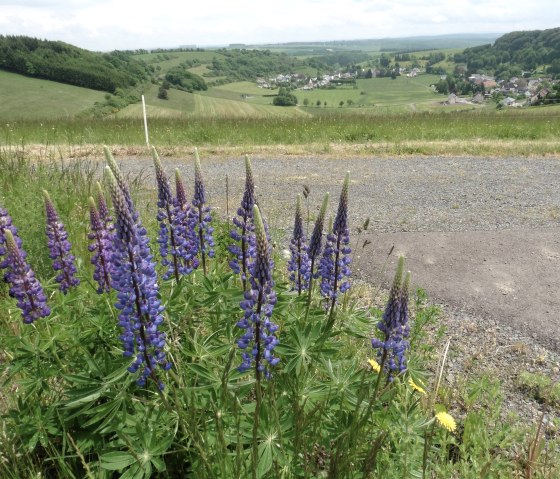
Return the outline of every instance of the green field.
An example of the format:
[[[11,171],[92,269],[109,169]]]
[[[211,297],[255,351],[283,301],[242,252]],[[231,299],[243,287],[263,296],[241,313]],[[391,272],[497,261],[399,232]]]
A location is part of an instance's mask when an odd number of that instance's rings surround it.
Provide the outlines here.
[[[29,119],[51,118],[72,117],[92,107],[96,101],[103,101],[105,93],[98,91],[50,81],[32,78],[0,70],[0,120],[5,121],[12,121],[24,118]]]

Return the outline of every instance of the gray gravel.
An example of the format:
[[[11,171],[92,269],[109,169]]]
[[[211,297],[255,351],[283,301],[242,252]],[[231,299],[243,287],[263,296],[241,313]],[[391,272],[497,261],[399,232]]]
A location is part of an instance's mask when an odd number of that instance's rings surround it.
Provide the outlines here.
[[[429,157],[411,158],[367,158],[295,157],[261,158],[256,156],[251,158],[260,202],[271,223],[278,227],[289,227],[296,194],[300,192],[305,183],[311,188],[311,209],[317,209],[324,192],[329,191],[332,198],[330,211],[333,215],[345,171],[351,171],[350,218],[352,226],[358,226],[367,216],[371,217],[372,229],[379,232],[418,231],[460,231],[489,230],[519,227],[527,228],[557,226],[560,222],[560,160],[552,158],[502,158],[498,159]],[[229,177],[230,205],[236,205],[242,196],[244,184],[244,165],[242,157],[228,158],[201,158],[211,203],[225,213],[225,177]],[[181,170],[188,186],[192,181],[192,159],[163,158],[164,164],[170,173],[175,167]],[[151,159],[134,158],[120,160],[124,170],[133,173],[143,171],[152,176]]]
[[[379,271],[390,246],[400,241],[414,267],[414,275],[420,285],[426,288],[431,298],[443,304],[444,313],[441,321],[447,328],[452,341],[446,380],[451,387],[457,386],[467,375],[486,373],[505,382],[504,411],[517,413],[525,420],[534,424],[542,407],[518,388],[517,376],[520,371],[539,372],[560,381],[560,358],[554,338],[560,338],[560,267],[560,243],[555,237],[560,235],[560,158],[401,157],[397,158],[352,157],[348,158],[287,156],[251,157],[259,202],[271,226],[289,231],[293,221],[292,215],[295,196],[306,184],[311,188],[310,202],[311,216],[317,210],[324,192],[331,192],[330,214],[334,215],[345,171],[351,171],[350,220],[353,233],[366,217],[371,218],[368,238],[376,244],[360,254],[355,266],[359,276],[367,282],[386,286],[393,266],[383,275]],[[225,179],[229,179],[229,212],[233,214],[241,198],[244,186],[244,158],[205,157],[201,159],[211,204],[225,217],[226,208]],[[130,174],[146,173],[146,185],[154,185],[151,160],[135,157],[120,159],[124,171]],[[193,182],[192,159],[162,158],[170,174],[175,167],[180,169],[188,186]],[[477,286],[459,302],[451,293],[471,284]],[[547,291],[542,291],[542,275],[553,275],[547,279]],[[492,249],[483,247],[487,241],[496,242]],[[515,281],[522,276],[526,280],[519,286]],[[462,270],[455,269],[457,262],[464,263]],[[424,237],[424,251],[420,247],[420,238]],[[539,241],[539,249],[528,252]],[[524,306],[518,309],[514,299]]]

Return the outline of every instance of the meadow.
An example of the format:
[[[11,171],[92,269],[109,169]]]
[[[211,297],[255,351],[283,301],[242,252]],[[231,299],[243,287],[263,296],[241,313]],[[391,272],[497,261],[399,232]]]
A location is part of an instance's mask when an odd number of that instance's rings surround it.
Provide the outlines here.
[[[339,209],[331,226],[323,215],[329,197],[311,218],[295,206],[296,229],[288,237],[266,228],[255,202],[250,160],[246,160],[245,193],[230,200],[237,213],[234,221],[212,212],[212,201],[204,195],[203,170],[195,160],[178,172],[184,178],[195,178],[186,217],[179,189],[171,186],[161,167],[166,158],[154,158],[158,194],[140,177],[122,177],[108,149],[105,158],[109,169],[101,185],[99,166],[86,160],[29,162],[24,145],[0,150],[1,229],[2,265],[11,274],[0,288],[1,391],[0,476],[12,479],[38,477],[87,478],[297,478],[433,477],[555,478],[558,473],[560,446],[556,439],[545,439],[538,424],[530,426],[502,416],[499,384],[489,378],[466,378],[453,403],[443,377],[446,363],[445,332],[438,327],[439,311],[421,290],[409,291],[410,278],[402,258],[391,290],[379,298],[372,289],[349,282],[352,249],[358,240],[345,222],[352,205],[347,176],[329,201]],[[19,284],[14,258],[21,247],[42,286],[49,311],[29,324],[13,296]],[[111,245],[110,289],[101,286],[99,253]],[[185,220],[201,234],[187,234],[187,250],[162,245],[183,234],[179,226]],[[109,201],[111,220],[93,222],[104,201]],[[128,326],[135,331],[138,350],[129,356]],[[319,233],[306,240],[300,235],[306,224]],[[69,268],[67,275],[52,266],[52,257]],[[58,213],[56,219],[45,219],[45,204]],[[14,243],[9,213],[22,244]],[[153,297],[145,306],[126,300]],[[288,261],[276,252],[285,248],[292,252]],[[438,331],[435,338],[429,340],[428,331]],[[72,246],[65,244],[65,230]],[[280,246],[272,250],[271,239]]]

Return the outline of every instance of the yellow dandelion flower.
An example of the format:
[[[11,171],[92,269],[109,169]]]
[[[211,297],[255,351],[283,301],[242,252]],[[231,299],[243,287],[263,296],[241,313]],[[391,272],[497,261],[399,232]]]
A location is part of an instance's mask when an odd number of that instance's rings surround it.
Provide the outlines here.
[[[456,427],[456,423],[454,419],[451,415],[446,412],[440,412],[435,415],[435,416],[439,424],[446,429],[451,432],[455,431]]]
[[[408,380],[408,383],[411,388],[416,391],[422,394],[426,394],[426,392],[424,388],[420,386],[410,377]]]
[[[369,359],[368,362],[372,368],[376,373],[379,373],[381,369],[379,364],[373,359]]]

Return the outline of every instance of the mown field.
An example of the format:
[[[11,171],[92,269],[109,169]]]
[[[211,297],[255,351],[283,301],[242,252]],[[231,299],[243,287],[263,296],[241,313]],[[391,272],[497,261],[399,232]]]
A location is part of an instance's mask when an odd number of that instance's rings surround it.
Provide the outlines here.
[[[0,70],[0,121],[10,121],[22,119],[38,119],[72,117],[93,106],[96,101],[103,101],[105,93],[60,83],[32,78]]]

